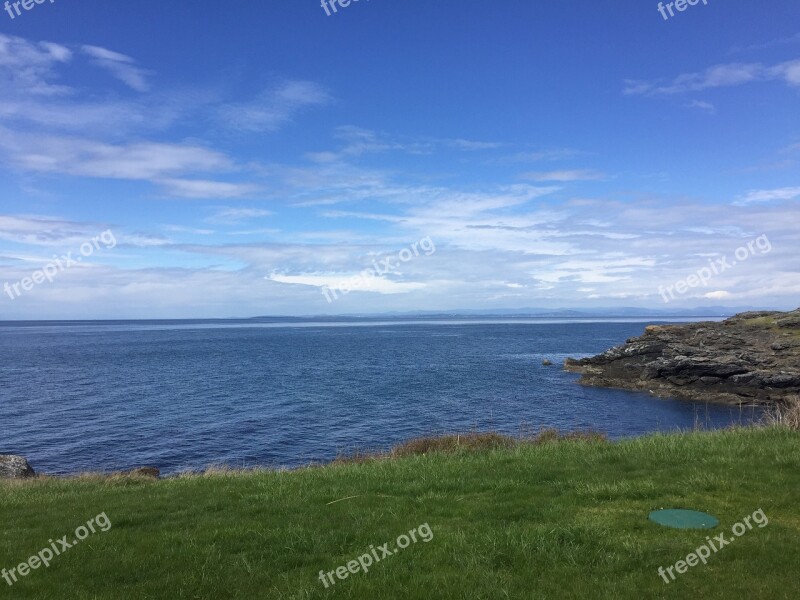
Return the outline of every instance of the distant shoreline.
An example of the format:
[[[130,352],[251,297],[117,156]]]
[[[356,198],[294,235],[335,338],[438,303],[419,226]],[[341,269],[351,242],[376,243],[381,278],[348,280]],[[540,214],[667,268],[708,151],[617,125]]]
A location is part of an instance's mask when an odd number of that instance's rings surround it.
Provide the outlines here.
[[[282,317],[250,319],[165,319],[107,320],[42,320],[0,321],[0,327],[33,327],[40,326],[59,327],[82,326],[119,326],[136,325],[159,326],[209,326],[232,327],[307,327],[358,326],[422,325],[539,324],[598,323],[657,323],[718,322],[724,320],[725,316],[699,316],[654,317],[636,316],[539,317],[535,316],[479,316],[380,318],[357,317],[347,318],[338,317],[319,318]]]

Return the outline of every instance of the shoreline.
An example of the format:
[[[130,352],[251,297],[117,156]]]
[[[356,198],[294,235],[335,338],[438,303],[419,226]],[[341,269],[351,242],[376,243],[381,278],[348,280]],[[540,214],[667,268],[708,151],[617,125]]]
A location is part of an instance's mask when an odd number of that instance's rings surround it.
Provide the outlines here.
[[[499,450],[509,450],[553,444],[576,442],[595,444],[614,445],[651,438],[676,437],[707,434],[711,435],[732,431],[747,431],[780,427],[765,414],[760,419],[743,424],[732,424],[725,427],[708,429],[698,425],[691,429],[678,429],[667,431],[657,431],[611,439],[606,433],[590,429],[585,429],[563,432],[553,428],[542,428],[532,435],[522,436],[509,435],[493,431],[447,434],[414,438],[396,445],[385,451],[355,451],[327,461],[314,462],[292,467],[276,467],[261,465],[242,467],[213,463],[201,468],[182,470],[162,475],[159,466],[143,466],[117,471],[83,471],[57,474],[35,471],[24,456],[12,455],[0,455],[0,482],[67,481],[90,480],[166,480],[223,475],[243,475],[265,473],[297,473],[312,469],[324,469],[351,464],[362,464],[435,454],[455,454]],[[3,468],[9,459],[17,465],[20,472],[26,475],[17,477],[3,477]]]

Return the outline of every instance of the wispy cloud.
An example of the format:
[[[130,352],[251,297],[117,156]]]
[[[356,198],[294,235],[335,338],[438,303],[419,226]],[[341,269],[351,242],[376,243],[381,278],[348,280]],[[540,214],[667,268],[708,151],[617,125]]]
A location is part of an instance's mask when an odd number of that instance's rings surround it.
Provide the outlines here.
[[[778,38],[763,43],[740,47],[739,45],[732,48],[729,53],[732,54],[750,51],[767,49],[769,48],[797,43],[800,43],[800,33],[793,34],[795,35]]]
[[[695,108],[706,112],[710,114],[715,114],[716,110],[714,105],[708,102],[697,100],[693,100],[686,105],[689,108]]]
[[[487,142],[462,139],[447,140],[450,144],[459,149],[467,151],[473,151],[493,149],[501,148],[503,144],[499,142]]]
[[[132,94],[117,90],[112,93],[102,84],[91,88],[84,83],[96,66],[113,70],[134,88],[142,91],[148,88],[144,70],[138,68],[130,58],[115,52],[94,46],[70,46],[48,42],[33,42],[22,38],[0,34],[0,122],[18,131],[23,129],[76,131],[85,136],[91,133],[117,139],[133,131],[151,133],[197,112],[203,102],[210,102],[208,95],[198,91],[191,93]],[[68,83],[78,77],[82,84],[74,87]]]
[[[212,215],[206,218],[206,222],[218,224],[238,224],[242,222],[272,215],[274,212],[264,209],[248,208],[225,207],[218,210]]]
[[[136,91],[143,92],[148,91],[149,87],[147,80],[147,72],[137,66],[135,61],[131,57],[97,46],[85,45],[81,47],[83,53],[91,58],[91,62],[97,66],[106,70],[113,76],[121,81]]]
[[[770,66],[766,66],[760,63],[734,63],[715,65],[702,72],[683,74],[668,82],[636,80],[625,80],[624,93],[630,95],[645,95],[676,94],[701,91],[715,88],[735,86],[758,81],[782,80],[790,86],[800,86],[800,58]]]
[[[223,106],[220,110],[221,117],[228,126],[237,130],[249,132],[263,132],[275,131],[292,120],[294,116],[302,110],[307,108],[324,105],[330,102],[331,98],[325,88],[315,82],[298,80],[286,82],[262,93],[257,100],[246,103],[233,103]]]
[[[461,138],[441,138],[426,136],[396,136],[352,125],[337,126],[334,131],[334,138],[342,143],[338,150],[309,153],[308,158],[319,163],[328,163],[346,160],[355,157],[390,152],[397,152],[413,155],[431,155],[437,152],[455,151],[476,153],[498,149],[508,145],[502,142],[484,141]]]
[[[339,160],[345,157],[358,156],[392,150],[399,150],[404,151],[408,149],[408,145],[390,139],[386,136],[374,131],[351,125],[338,126],[334,131],[334,137],[342,142],[343,146],[335,153],[331,153]]]
[[[231,170],[233,166],[232,161],[222,153],[200,146],[194,145],[148,142],[125,144],[113,144],[73,137],[59,136],[19,135],[0,128],[0,151],[6,151],[16,166],[29,171],[113,179],[154,180],[181,173]]]
[[[54,67],[72,62],[76,54],[87,57],[90,63],[105,70],[134,90],[144,92],[150,88],[147,80],[148,72],[137,65],[135,60],[128,56],[99,46],[83,45],[73,49],[66,45],[46,41],[32,42],[20,37],[0,34],[0,81],[4,82],[4,91],[13,94],[21,93],[37,96],[63,95],[74,91],[72,87],[54,82],[58,77]]]
[[[541,182],[553,181],[554,182],[591,181],[598,181],[607,179],[608,177],[604,172],[587,169],[579,169],[577,170],[563,170],[540,172],[530,172],[522,174],[523,178]]]
[[[127,144],[114,144],[74,137],[29,135],[16,134],[0,127],[0,157],[4,154],[14,167],[29,173],[57,174],[104,179],[117,179],[150,182],[161,187],[163,192],[171,196],[196,199],[235,198],[256,194],[262,189],[252,182],[230,181],[197,176],[212,174],[218,176],[239,170],[230,158],[220,152],[198,145],[146,142]]]
[[[311,286],[318,288],[350,289],[353,284],[353,278],[358,276],[358,272],[347,273],[303,274],[295,275],[273,274],[265,278],[278,283]],[[412,291],[424,289],[426,287],[425,283],[417,282],[395,281],[382,276],[374,276],[361,280],[356,292],[371,292],[381,294],[404,294]]]
[[[172,179],[158,179],[154,181],[161,185],[169,195],[186,198],[194,199],[235,198],[252,195],[258,192],[260,188],[254,184],[219,181],[203,179],[188,179],[174,178]]]
[[[55,78],[54,67],[59,64],[68,63],[72,58],[72,51],[64,45],[47,42],[34,43],[20,37],[0,34],[0,80],[4,94],[20,94],[38,96],[50,96],[68,93],[70,88],[64,85],[52,83]]]
[[[730,292],[722,290],[717,290],[719,291],[714,291],[703,294],[703,298],[715,300],[720,300],[728,298],[731,296]]]
[[[737,200],[735,204],[740,206],[754,203],[778,201],[783,201],[794,200],[800,198],[800,187],[786,187],[782,188],[766,190],[751,190]]]
[[[99,226],[91,224],[66,220],[55,217],[31,215],[0,215],[0,239],[14,242],[39,246],[64,245],[77,240],[84,241],[83,239],[88,232],[97,230]]]
[[[0,215],[0,239],[14,243],[46,248],[50,251],[55,248],[66,250],[85,242],[102,231],[113,227],[117,232],[118,243],[141,247],[152,247],[164,245],[168,242],[163,236],[155,234],[131,233],[122,234],[118,228],[107,223],[68,220],[50,216],[30,215]],[[50,254],[45,259],[51,259]]]
[[[552,161],[558,161],[570,159],[586,155],[586,153],[581,151],[569,148],[558,148],[554,149],[526,152],[519,152],[515,154],[496,159],[492,162],[501,163],[529,162]]]

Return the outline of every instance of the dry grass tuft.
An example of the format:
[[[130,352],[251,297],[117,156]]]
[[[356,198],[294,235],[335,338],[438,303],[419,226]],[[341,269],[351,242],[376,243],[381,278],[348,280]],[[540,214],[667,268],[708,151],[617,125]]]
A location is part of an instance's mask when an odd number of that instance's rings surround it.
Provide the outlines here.
[[[462,450],[470,451],[502,449],[514,447],[516,442],[513,438],[494,432],[487,433],[473,433],[453,435],[438,437],[424,437],[408,441],[393,448],[390,453],[390,457],[400,457],[425,454],[433,452],[454,452]]]
[[[377,460],[426,455],[432,453],[476,452],[503,449],[510,449],[523,446],[535,446],[552,443],[577,441],[593,443],[603,443],[609,440],[604,433],[589,430],[564,433],[552,428],[544,428],[531,435],[514,437],[495,432],[473,432],[462,434],[439,436],[430,436],[414,439],[403,443],[386,452],[365,452],[357,451],[348,455],[341,455],[334,460],[332,464],[344,464],[365,463]]]
[[[764,422],[769,426],[773,426],[786,427],[793,430],[800,430],[800,396],[795,396],[782,403],[776,405],[765,412],[764,417]]]

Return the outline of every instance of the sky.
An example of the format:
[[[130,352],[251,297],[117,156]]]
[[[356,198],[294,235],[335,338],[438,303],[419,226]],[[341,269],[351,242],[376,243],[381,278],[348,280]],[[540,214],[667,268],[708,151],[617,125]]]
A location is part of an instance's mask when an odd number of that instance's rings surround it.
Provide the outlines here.
[[[531,2],[519,0],[363,0],[323,7],[318,0],[128,2],[53,0],[0,12],[0,319],[212,318],[472,309],[641,307],[662,310],[717,306],[789,309],[800,305],[800,4],[795,0],[702,0],[682,11],[648,0]]]

